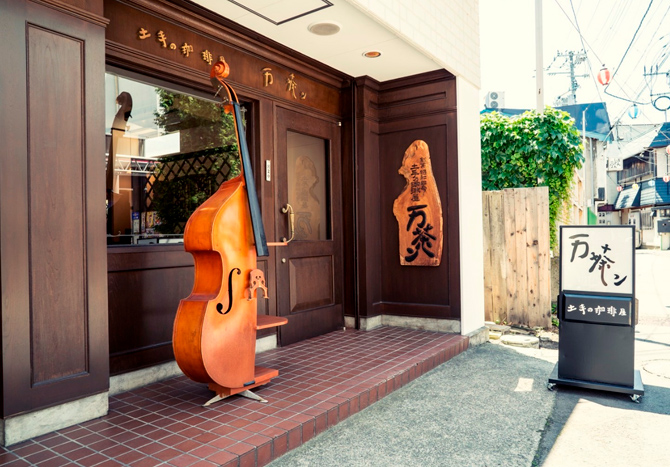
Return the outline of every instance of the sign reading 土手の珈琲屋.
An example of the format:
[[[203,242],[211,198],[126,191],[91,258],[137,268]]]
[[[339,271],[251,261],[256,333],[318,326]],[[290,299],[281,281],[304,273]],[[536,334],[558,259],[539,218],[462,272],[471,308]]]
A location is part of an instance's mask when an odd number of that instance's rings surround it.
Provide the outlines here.
[[[561,226],[561,290],[566,291],[633,295],[634,273],[634,228],[630,226],[609,226],[605,227],[587,226]]]

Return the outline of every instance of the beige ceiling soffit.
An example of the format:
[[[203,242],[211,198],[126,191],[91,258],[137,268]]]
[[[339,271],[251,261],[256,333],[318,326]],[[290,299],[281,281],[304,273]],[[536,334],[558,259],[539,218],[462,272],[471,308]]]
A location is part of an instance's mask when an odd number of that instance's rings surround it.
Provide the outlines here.
[[[262,13],[263,8],[254,9],[244,4],[249,2],[240,2],[233,0],[228,0],[228,1],[245,10],[277,26],[311,14],[330,7],[334,4],[328,0],[303,0],[303,3],[314,3],[317,5],[314,8],[294,14],[291,16],[280,20],[274,19]],[[276,4],[270,6],[276,6]]]

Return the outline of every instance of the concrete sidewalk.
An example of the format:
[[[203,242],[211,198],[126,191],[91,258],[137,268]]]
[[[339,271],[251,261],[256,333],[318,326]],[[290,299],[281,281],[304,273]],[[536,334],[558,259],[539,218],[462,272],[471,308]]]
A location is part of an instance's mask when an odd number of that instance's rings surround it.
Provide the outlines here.
[[[546,381],[554,365],[549,361],[525,355],[501,345],[484,344],[457,356],[363,411],[351,417],[309,442],[272,463],[273,467],[294,466],[530,466],[533,460],[557,393],[546,390]]]

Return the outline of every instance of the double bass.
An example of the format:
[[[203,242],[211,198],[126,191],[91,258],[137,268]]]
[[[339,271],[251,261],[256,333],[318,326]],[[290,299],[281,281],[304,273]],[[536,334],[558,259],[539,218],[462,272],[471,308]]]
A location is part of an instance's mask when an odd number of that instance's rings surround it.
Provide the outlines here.
[[[189,296],[180,301],[173,328],[173,347],[176,360],[181,370],[192,380],[206,384],[217,394],[206,405],[234,394],[239,394],[264,402],[266,401],[248,390],[266,383],[279,374],[277,370],[255,366],[256,330],[286,324],[287,318],[263,316],[260,322],[257,317],[255,297],[263,291],[267,297],[263,274],[256,266],[257,257],[269,256],[268,245],[279,246],[286,243],[267,243],[256,193],[250,158],[242,123],[239,100],[234,90],[225,80],[229,73],[229,66],[224,60],[213,64],[210,76],[212,84],[222,98],[225,112],[233,115],[241,163],[241,173],[236,177],[222,183],[217,191],[192,214],[187,223],[184,234],[184,248],[194,257],[195,275],[193,288]]]

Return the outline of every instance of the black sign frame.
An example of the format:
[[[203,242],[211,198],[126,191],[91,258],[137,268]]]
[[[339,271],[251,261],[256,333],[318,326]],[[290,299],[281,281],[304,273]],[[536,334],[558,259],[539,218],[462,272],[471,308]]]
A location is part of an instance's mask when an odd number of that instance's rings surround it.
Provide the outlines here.
[[[560,325],[558,361],[548,381],[548,388],[552,389],[557,384],[629,394],[632,400],[637,401],[644,391],[639,370],[634,370],[634,328],[637,320],[635,302],[635,226],[560,226],[560,245],[558,314]],[[563,290],[567,264],[571,265],[567,282],[579,290]],[[581,280],[575,274],[594,274]],[[630,282],[621,287],[623,277]],[[627,293],[616,293],[622,289]]]

